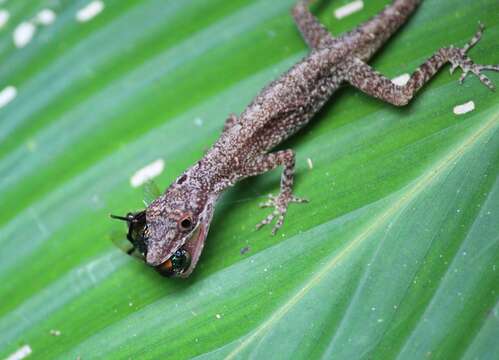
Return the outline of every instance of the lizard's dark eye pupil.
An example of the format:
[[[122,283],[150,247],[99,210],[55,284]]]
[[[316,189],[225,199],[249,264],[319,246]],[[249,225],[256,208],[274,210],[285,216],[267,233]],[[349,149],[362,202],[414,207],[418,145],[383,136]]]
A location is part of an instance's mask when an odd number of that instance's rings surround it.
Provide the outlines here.
[[[187,217],[181,220],[180,225],[183,230],[188,230],[192,227],[192,223],[191,219]]]

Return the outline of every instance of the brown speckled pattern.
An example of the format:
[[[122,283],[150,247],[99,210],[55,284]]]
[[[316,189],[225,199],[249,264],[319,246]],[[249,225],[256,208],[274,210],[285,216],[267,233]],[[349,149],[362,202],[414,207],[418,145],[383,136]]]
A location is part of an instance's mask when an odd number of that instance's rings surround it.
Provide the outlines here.
[[[354,30],[333,38],[308,10],[308,1],[299,1],[292,13],[299,29],[308,45],[312,48],[310,54],[275,81],[265,87],[239,116],[232,114],[227,119],[221,136],[201,160],[187,170],[157,199],[146,209],[148,245],[147,262],[152,265],[157,265],[165,261],[178,249],[187,247],[193,252],[191,267],[180,276],[186,277],[192,272],[199,258],[211,220],[215,204],[221,192],[245,177],[261,174],[280,166],[284,168],[281,179],[281,192],[276,196],[272,196],[260,206],[275,209],[256,227],[260,228],[276,219],[273,234],[281,227],[289,203],[294,202],[300,203],[306,200],[294,196],[292,192],[295,157],[292,149],[268,153],[273,148],[303,127],[324,104],[344,80],[372,96],[397,105],[405,105],[413,96],[438,70],[444,63],[451,62],[454,68],[459,66],[478,75],[487,86],[492,87],[491,83],[479,72],[484,69],[498,70],[497,66],[482,67],[474,64],[464,53],[480,39],[481,31],[463,49],[445,48],[440,50],[416,71],[405,86],[397,86],[387,78],[373,70],[365,63],[407,19],[419,4],[420,0],[395,0],[380,13]],[[180,229],[179,221],[187,215],[202,233],[194,241],[192,233]]]

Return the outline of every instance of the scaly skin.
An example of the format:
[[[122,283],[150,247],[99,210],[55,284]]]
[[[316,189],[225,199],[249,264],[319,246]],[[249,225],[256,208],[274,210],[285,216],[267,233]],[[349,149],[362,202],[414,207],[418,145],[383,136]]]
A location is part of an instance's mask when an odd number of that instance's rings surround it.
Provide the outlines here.
[[[267,172],[283,165],[280,193],[261,205],[275,209],[256,228],[262,227],[277,218],[273,233],[281,227],[289,204],[307,202],[294,196],[292,190],[295,159],[292,149],[268,153],[273,148],[303,127],[324,104],[343,82],[347,82],[368,94],[398,106],[407,104],[414,95],[445,63],[450,62],[453,69],[460,66],[465,73],[472,72],[478,76],[484,84],[493,90],[493,84],[479,71],[484,70],[499,70],[498,65],[486,66],[475,65],[466,55],[466,51],[480,39],[483,27],[463,49],[451,47],[441,49],[417,69],[405,86],[397,86],[387,78],[373,70],[366,63],[399,27],[404,24],[419,4],[421,0],[395,0],[380,13],[354,30],[334,39],[308,10],[308,1],[299,1],[293,10],[293,17],[306,42],[311,48],[310,54],[262,90],[240,116],[230,115],[220,137],[204,157],[178,177],[170,187],[146,209],[146,224],[132,221],[133,215],[128,222],[135,232],[143,235],[133,239],[133,243],[147,249],[143,254],[148,264],[161,269],[167,264],[167,275],[186,277],[191,274],[200,256],[213,214],[215,204],[221,193],[241,179]],[[190,255],[190,263],[184,268],[171,270],[171,257],[179,250]]]

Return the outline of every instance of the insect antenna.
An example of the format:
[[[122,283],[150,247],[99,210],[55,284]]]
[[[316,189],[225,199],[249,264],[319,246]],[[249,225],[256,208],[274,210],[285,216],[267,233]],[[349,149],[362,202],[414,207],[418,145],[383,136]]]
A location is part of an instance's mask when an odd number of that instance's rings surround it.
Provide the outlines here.
[[[125,217],[124,216],[120,216],[111,214],[110,215],[111,218],[124,221],[129,222],[133,220],[134,219],[129,216]]]

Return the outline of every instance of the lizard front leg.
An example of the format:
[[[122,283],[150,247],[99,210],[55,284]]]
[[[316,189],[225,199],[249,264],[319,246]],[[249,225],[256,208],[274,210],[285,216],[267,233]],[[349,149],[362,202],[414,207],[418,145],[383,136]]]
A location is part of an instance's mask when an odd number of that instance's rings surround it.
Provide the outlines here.
[[[306,203],[306,199],[297,197],[293,195],[292,191],[294,175],[295,159],[295,154],[291,149],[279,151],[272,153],[260,155],[246,164],[241,173],[237,175],[241,178],[258,175],[274,169],[282,165],[284,168],[281,176],[280,187],[280,192],[277,196],[269,195],[269,199],[260,205],[261,208],[273,207],[274,211],[258,224],[256,225],[257,229],[272,222],[277,217],[276,223],[272,231],[273,236],[282,225],[289,203]]]
[[[310,11],[308,7],[310,0],[301,0],[294,7],[292,13],[294,20],[304,39],[311,49],[317,49],[329,46],[334,42],[334,39],[327,29],[326,29]]]
[[[401,106],[405,105],[414,97],[415,93],[437,73],[442,66],[448,62],[451,63],[451,73],[459,66],[463,71],[460,81],[461,84],[468,73],[471,72],[479,77],[480,81],[490,89],[495,90],[493,83],[480,71],[487,70],[499,71],[499,65],[480,65],[476,64],[466,55],[467,51],[479,41],[482,35],[484,27],[480,23],[480,28],[472,39],[462,48],[449,47],[440,49],[414,72],[407,83],[403,86],[399,86],[395,84],[388,78],[377,72],[364,62],[357,58],[350,58],[344,69],[344,77],[346,81],[368,94],[397,106]]]

